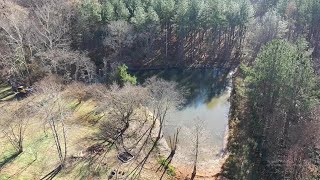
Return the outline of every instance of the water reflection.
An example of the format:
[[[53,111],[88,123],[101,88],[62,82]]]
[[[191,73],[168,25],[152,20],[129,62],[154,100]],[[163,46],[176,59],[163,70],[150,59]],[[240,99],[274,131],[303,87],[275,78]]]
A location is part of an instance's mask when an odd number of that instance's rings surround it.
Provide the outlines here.
[[[192,144],[191,140],[194,135],[193,131],[195,124],[195,119],[200,119],[203,124],[205,137],[201,146],[202,152],[200,160],[204,163],[208,163],[208,159],[213,160],[218,157],[215,157],[223,147],[225,133],[228,122],[229,103],[228,100],[230,93],[228,89],[229,85],[228,75],[229,71],[222,71],[218,69],[195,69],[189,70],[172,69],[160,71],[156,70],[130,72],[137,76],[141,83],[147,78],[156,75],[167,80],[176,81],[180,87],[186,88],[189,92],[186,98],[187,101],[183,108],[171,113],[169,116],[164,129],[164,134],[167,138],[173,135],[177,128],[182,128],[179,137],[180,140],[179,145],[179,151],[176,158],[181,158],[184,164],[192,162]],[[185,157],[190,154],[189,158]]]
[[[170,114],[164,130],[165,136],[172,136],[176,128],[181,127],[185,130],[180,133],[181,137],[191,137],[189,138],[182,138],[181,145],[190,145],[190,141],[187,140],[193,137],[193,131],[195,124],[195,119],[200,119],[205,131],[206,137],[206,146],[213,146],[216,148],[211,149],[217,153],[222,149],[225,132],[227,126],[228,120],[229,104],[228,100],[229,94],[226,90],[226,92],[218,96],[213,97],[209,102],[200,104],[200,103],[195,106],[190,106],[185,108],[181,110],[176,111]],[[183,139],[186,139],[186,142],[183,142]]]
[[[210,102],[213,97],[217,96],[226,91],[228,85],[228,81],[226,81],[227,75],[228,77],[229,70],[221,70],[217,68],[213,68],[207,69],[208,68],[198,69],[190,69],[182,70],[184,69],[173,68],[175,69],[159,70],[154,70],[132,71],[129,72],[133,74],[138,77],[138,80],[141,84],[146,79],[153,76],[157,76],[167,80],[178,82],[179,86],[184,88],[189,92],[186,98],[188,100],[184,107],[193,106],[198,106],[204,103]]]

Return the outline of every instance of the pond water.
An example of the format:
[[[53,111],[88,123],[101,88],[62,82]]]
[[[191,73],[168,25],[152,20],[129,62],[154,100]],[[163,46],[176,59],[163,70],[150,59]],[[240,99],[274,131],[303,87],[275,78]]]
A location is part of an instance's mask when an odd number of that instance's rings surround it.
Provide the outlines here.
[[[221,152],[224,146],[224,142],[228,123],[228,116],[230,104],[228,100],[230,93],[230,86],[229,73],[230,71],[211,68],[212,69],[197,69],[183,70],[179,69],[157,70],[140,71],[130,72],[138,77],[139,80],[145,79],[154,75],[171,81],[175,81],[190,92],[186,97],[187,103],[180,109],[170,113],[167,119],[164,129],[164,135],[167,140],[175,133],[177,128],[181,128],[179,136],[178,152],[175,157],[179,163],[188,164],[192,164],[193,160],[194,146],[195,128],[198,124],[201,129],[200,145],[199,162],[208,165],[209,161],[214,164],[216,160],[221,158]]]

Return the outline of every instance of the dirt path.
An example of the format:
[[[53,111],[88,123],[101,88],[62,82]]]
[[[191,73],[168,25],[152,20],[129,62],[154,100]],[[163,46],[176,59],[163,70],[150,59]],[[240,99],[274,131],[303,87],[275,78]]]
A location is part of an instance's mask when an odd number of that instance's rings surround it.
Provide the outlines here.
[[[228,156],[223,156],[225,157],[216,160],[216,164],[211,166],[208,166],[208,165],[204,163],[200,163],[197,168],[197,172],[196,179],[203,180],[215,180],[218,174],[220,173],[221,169],[221,168],[227,157]],[[177,172],[176,179],[181,180],[190,179],[192,171],[193,171],[193,166],[191,165],[180,164],[174,163],[176,164],[172,164],[176,167],[176,174]]]

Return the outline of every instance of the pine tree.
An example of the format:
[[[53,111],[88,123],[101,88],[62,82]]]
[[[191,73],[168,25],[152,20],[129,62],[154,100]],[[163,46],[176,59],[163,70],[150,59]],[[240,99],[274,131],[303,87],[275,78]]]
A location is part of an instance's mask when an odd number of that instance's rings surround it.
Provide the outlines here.
[[[101,10],[101,18],[103,22],[107,22],[107,23],[111,21],[115,20],[115,13],[114,6],[108,1],[104,1],[106,2],[103,2]]]
[[[123,20],[128,21],[130,16],[130,14],[129,10],[126,6],[126,4],[122,1],[124,0],[111,0],[111,2],[115,9],[116,19],[117,20]]]
[[[144,25],[146,22],[147,18],[148,18],[146,13],[143,7],[141,6],[143,5],[139,5],[135,10],[134,15],[131,20],[131,21],[138,29],[142,29]]]
[[[189,19],[187,15],[187,14],[189,10],[189,0],[179,0],[177,5],[176,8],[175,22],[177,26],[177,32],[179,37],[183,38],[187,36],[188,21]]]
[[[101,4],[97,1],[99,0],[85,0],[81,5],[81,12],[82,16],[90,21],[100,21],[102,20],[101,15]]]
[[[265,46],[259,54],[253,67],[249,72],[246,78],[247,86],[249,90],[249,104],[253,123],[252,130],[261,154],[261,160],[267,163],[267,166],[262,165],[268,177],[279,177],[275,179],[284,179],[284,165],[286,158],[286,151],[292,145],[289,136],[289,132],[292,132],[292,124],[303,123],[308,122],[310,116],[312,92],[315,86],[315,76],[310,56],[311,54],[307,49],[307,43],[303,40],[298,41],[295,45],[283,40],[274,40]],[[272,168],[280,168],[280,170],[273,172]]]

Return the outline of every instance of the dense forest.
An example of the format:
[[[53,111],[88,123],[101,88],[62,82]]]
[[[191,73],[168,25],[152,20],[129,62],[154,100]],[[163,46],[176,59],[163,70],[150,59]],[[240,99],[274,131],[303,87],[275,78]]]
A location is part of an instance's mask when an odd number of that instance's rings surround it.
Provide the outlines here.
[[[27,3],[23,1],[3,3],[1,15],[2,37],[2,57],[3,74],[24,77],[29,77],[33,80],[48,72],[65,76],[66,80],[82,80],[88,82],[99,80],[103,82],[110,78],[110,74],[118,65],[125,64],[131,68],[166,67],[230,66],[230,64],[238,64],[237,60],[240,56],[240,51],[247,25],[252,15],[252,8],[249,2],[243,1],[176,1],[172,0],[162,1],[102,1],[94,0],[77,2],[67,1],[40,1]]]
[[[161,158],[160,167],[153,171],[147,165],[157,155],[162,139],[163,127],[170,110],[178,108],[186,101],[185,97],[188,93],[174,82],[170,82],[154,77],[141,82],[136,76],[130,74],[130,70],[167,69],[173,68],[182,69],[218,68],[234,72],[230,99],[229,130],[227,149],[227,157],[221,168],[220,172],[209,179],[252,180],[289,179],[295,180],[320,179],[320,104],[319,78],[320,70],[320,0],[0,0],[0,128],[1,132],[0,145],[6,144],[0,154],[0,179],[9,179],[16,176],[1,175],[8,171],[8,164],[23,153],[36,154],[35,159],[41,159],[46,149],[40,149],[39,153],[29,152],[31,139],[40,139],[35,142],[49,142],[50,136],[55,149],[53,154],[57,159],[49,163],[37,162],[34,174],[26,179],[47,179],[68,177],[72,179],[91,178],[106,178],[100,174],[111,171],[114,175],[113,164],[107,157],[119,149],[136,151],[138,161],[123,179],[180,179],[174,176],[174,168],[170,164],[177,148],[179,129],[170,141],[168,158]],[[74,157],[75,150],[70,145],[80,132],[87,136],[84,146],[86,155]],[[198,136],[196,136],[194,169],[189,179],[196,179],[196,165],[198,150]],[[84,171],[82,167],[86,167],[85,175],[73,176],[72,172]],[[22,93],[20,88],[24,88],[23,97],[15,95],[13,90]],[[75,125],[74,120],[86,120]],[[32,134],[32,130],[43,134]],[[39,125],[32,127],[37,121]]]

